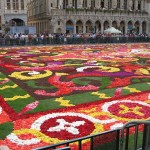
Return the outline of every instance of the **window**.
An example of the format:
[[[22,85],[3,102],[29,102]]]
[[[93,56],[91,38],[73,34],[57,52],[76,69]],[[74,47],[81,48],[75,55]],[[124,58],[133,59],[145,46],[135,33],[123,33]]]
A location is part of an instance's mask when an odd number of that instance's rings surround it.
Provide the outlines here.
[[[13,8],[14,10],[18,10],[19,8],[19,4],[18,0],[13,0]]]
[[[73,0],[72,1],[72,5],[74,8],[75,4],[75,1]]]
[[[117,0],[117,8],[121,9],[120,8],[120,0]]]
[[[21,0],[21,10],[24,10],[24,0]]]
[[[127,0],[124,0],[124,8],[126,11],[127,7]]]
[[[7,0],[7,9],[10,10],[11,9],[10,0]]]
[[[104,8],[104,0],[102,0],[101,3],[101,8]]]
[[[135,0],[133,0],[132,6],[132,10],[136,9],[135,8]]]
[[[108,8],[111,9],[112,7],[112,0],[108,0]]]
[[[141,10],[141,1],[138,1],[138,10]]]
[[[60,25],[60,21],[58,21],[58,25]]]
[[[59,0],[57,0],[57,9],[59,6]]]
[[[83,5],[82,3],[83,8],[87,8],[87,0],[83,0]]]
[[[92,0],[91,3],[91,8],[94,9],[95,7],[95,0]]]

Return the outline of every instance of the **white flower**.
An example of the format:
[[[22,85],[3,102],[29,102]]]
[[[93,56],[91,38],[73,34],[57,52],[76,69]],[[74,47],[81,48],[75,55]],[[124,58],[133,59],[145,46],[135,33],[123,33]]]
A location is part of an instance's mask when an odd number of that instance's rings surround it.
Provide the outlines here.
[[[84,66],[86,67],[81,67],[76,69],[78,73],[79,72],[84,72],[85,69],[91,68],[95,68],[97,66]]]
[[[123,123],[117,123],[113,125],[109,128],[112,130],[117,129],[123,127]]]
[[[20,63],[26,63],[30,61],[28,61],[20,61]]]
[[[85,121],[77,121],[70,123],[63,119],[57,119],[56,122],[60,124],[54,127],[49,128],[48,131],[51,132],[56,132],[54,131],[59,132],[61,132],[59,131],[65,130],[70,133],[74,135],[78,135],[80,133],[78,129],[79,128],[75,128],[77,127],[85,124]]]
[[[27,73],[30,75],[35,75],[40,74],[40,72],[34,71]]]
[[[7,140],[8,139],[13,143],[17,144],[18,145],[27,145],[36,144],[40,142],[41,141],[36,138],[34,138],[27,140],[23,140],[19,138],[18,137],[18,136],[13,133],[11,133],[11,134],[7,136]]]

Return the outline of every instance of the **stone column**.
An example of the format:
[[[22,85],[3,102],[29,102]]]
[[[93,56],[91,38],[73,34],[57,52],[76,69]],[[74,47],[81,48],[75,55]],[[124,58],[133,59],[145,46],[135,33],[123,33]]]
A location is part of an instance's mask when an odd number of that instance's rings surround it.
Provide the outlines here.
[[[107,9],[108,9],[108,0],[104,0],[104,8]]]
[[[10,0],[10,6],[12,11],[13,10],[13,1],[12,0]],[[7,5],[7,4],[6,4]],[[7,6],[6,6],[7,7]]]
[[[87,23],[83,22],[83,33],[86,33],[86,24]]]
[[[19,9],[20,11],[21,9],[21,1],[20,0],[18,1]]]
[[[78,3],[78,8],[82,8],[83,6],[82,7],[83,3],[83,0],[79,0]]]
[[[145,0],[143,0],[143,10],[145,10],[146,6],[145,7],[146,4]]]
[[[103,34],[104,30],[104,22],[102,20],[101,25],[101,34]]]
[[[59,9],[62,9],[63,7],[63,0],[59,0]]]
[[[112,8],[115,9],[117,8],[117,0],[112,0]]]
[[[87,0],[87,7],[90,8],[91,8],[91,0]]]
[[[146,34],[148,34],[148,30],[150,29],[148,29],[149,25],[149,22],[147,20],[146,25]]]
[[[72,33],[76,34],[76,22],[74,22],[74,31],[73,29],[74,32]]]
[[[72,1],[73,0],[68,0],[68,7],[71,8],[73,4]]]
[[[95,5],[96,9],[100,8],[100,0],[95,0]]]
[[[131,0],[129,0],[128,3],[128,7],[126,7],[130,9],[128,10],[132,10],[133,1]]]
[[[39,24],[39,32],[42,33],[42,25],[40,21]]]
[[[150,19],[148,22],[148,33],[150,36]]]
[[[141,2],[141,11],[143,11],[143,7],[144,3],[143,0]]]
[[[109,27],[112,27],[112,20],[110,20],[109,23]]]
[[[128,30],[128,24],[129,23],[125,22],[125,34],[127,34]]]
[[[40,33],[39,30],[39,24],[40,23],[36,22],[36,30],[37,28],[36,32],[39,33]]]
[[[123,11],[124,7],[124,0],[120,0],[120,9],[122,9]]]
[[[140,23],[139,30],[140,35],[142,32],[142,22],[138,22]]]
[[[134,10],[138,10],[138,0],[135,0],[135,6]]]

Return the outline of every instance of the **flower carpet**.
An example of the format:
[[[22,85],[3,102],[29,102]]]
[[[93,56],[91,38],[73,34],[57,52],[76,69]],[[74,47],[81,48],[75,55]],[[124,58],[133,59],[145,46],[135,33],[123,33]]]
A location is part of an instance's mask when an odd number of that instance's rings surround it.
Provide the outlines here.
[[[134,120],[150,120],[150,48],[150,44],[146,43],[144,44],[124,44],[80,45],[50,46],[18,47],[0,48],[0,145],[6,145],[12,150],[30,150],[39,147],[57,143],[72,139],[94,134],[113,129],[123,126],[126,122]],[[84,141],[84,148],[82,149],[88,150],[89,141]],[[77,150],[76,144],[72,145],[72,149]]]

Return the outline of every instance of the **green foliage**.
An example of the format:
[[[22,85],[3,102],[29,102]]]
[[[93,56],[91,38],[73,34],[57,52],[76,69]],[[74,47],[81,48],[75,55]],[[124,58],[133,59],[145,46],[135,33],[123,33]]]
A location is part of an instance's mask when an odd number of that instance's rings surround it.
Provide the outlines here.
[[[0,140],[2,140],[6,138],[11,132],[12,134],[13,128],[13,123],[7,122],[8,123],[0,124]]]
[[[33,110],[32,110],[27,113],[33,113],[45,111],[50,110],[59,109],[57,108],[62,108],[62,105],[61,107],[59,103],[54,101],[55,99],[54,97],[53,99],[49,99],[41,100],[39,105]]]

